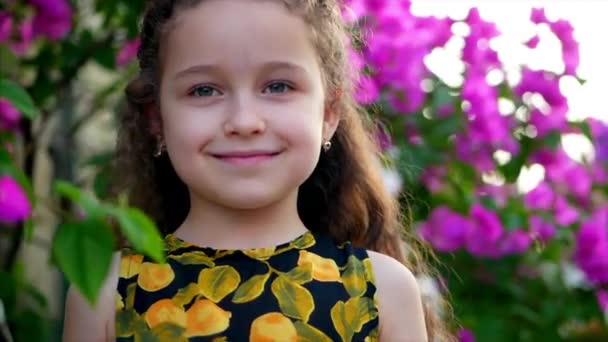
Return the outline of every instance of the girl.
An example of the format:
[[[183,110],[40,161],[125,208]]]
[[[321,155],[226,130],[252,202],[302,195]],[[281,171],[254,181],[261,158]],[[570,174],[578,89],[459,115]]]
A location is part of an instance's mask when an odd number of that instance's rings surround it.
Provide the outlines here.
[[[346,37],[337,0],[153,0],[145,14],[138,57],[141,73],[126,91],[132,110],[123,118],[118,140],[119,168],[123,181],[121,190],[128,189],[131,202],[153,217],[166,235],[167,264],[156,264],[140,255],[125,252],[117,256],[97,307],[91,309],[75,290],[68,291],[64,340],[69,341],[182,341],[186,340],[233,341],[425,341],[437,330],[425,322],[420,291],[406,262],[397,205],[385,190],[374,159],[374,150],[352,98],[345,44]],[[408,259],[417,254],[410,245]]]

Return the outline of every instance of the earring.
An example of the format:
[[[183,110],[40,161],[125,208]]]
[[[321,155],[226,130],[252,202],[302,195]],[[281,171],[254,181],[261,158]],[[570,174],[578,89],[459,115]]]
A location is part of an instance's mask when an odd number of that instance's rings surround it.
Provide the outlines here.
[[[332,145],[331,141],[330,140],[327,140],[323,143],[322,147],[324,152],[328,152],[331,149]]]
[[[162,155],[166,148],[166,146],[164,141],[161,136],[157,136],[157,145],[156,150],[154,154],[154,157],[158,158]]]

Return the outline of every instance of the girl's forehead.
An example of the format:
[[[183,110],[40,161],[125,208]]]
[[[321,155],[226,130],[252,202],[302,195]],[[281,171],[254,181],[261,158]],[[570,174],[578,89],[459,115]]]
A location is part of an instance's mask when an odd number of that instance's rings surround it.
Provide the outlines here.
[[[316,64],[317,56],[311,39],[309,26],[301,16],[289,10],[282,1],[220,0],[205,0],[197,6],[180,12],[166,37],[163,54],[168,68],[182,69],[194,64],[227,64],[243,67],[247,65],[270,61],[283,61],[309,68],[306,64]]]

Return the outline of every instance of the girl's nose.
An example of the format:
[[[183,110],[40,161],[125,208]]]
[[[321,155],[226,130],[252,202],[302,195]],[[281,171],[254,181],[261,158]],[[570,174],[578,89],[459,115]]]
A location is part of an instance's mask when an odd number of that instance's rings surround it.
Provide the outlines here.
[[[226,135],[240,135],[245,136],[261,134],[266,130],[266,122],[263,116],[259,112],[254,104],[255,100],[245,96],[241,96],[235,100],[235,105],[230,108],[231,113],[229,113],[224,124],[224,130]]]

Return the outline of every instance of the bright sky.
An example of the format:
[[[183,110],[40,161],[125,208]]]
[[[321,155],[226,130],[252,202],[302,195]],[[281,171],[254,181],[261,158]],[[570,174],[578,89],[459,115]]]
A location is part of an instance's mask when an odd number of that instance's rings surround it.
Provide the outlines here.
[[[547,17],[551,20],[562,18],[570,21],[575,29],[575,38],[580,42],[580,57],[579,76],[588,81],[581,87],[574,79],[564,79],[561,84],[563,93],[568,97],[571,111],[570,118],[590,116],[608,121],[608,107],[605,103],[608,78],[608,22],[605,17],[608,12],[608,1],[596,0],[513,0],[509,1],[503,0],[412,0],[412,11],[419,15],[449,16],[456,19],[464,19],[470,7],[478,7],[482,18],[495,22],[503,35],[491,43],[496,47],[503,62],[515,63],[505,66],[510,69],[515,67],[518,63],[526,63],[532,67],[558,71],[562,69],[560,46],[559,42],[546,27],[539,29],[529,21],[530,11],[532,7],[544,7]],[[433,56],[428,61],[429,67],[449,83],[458,83],[460,79],[459,73],[462,69],[455,54],[446,51]],[[536,50],[530,50],[521,44],[538,32],[541,40]],[[460,42],[451,42],[452,51],[458,50]]]

